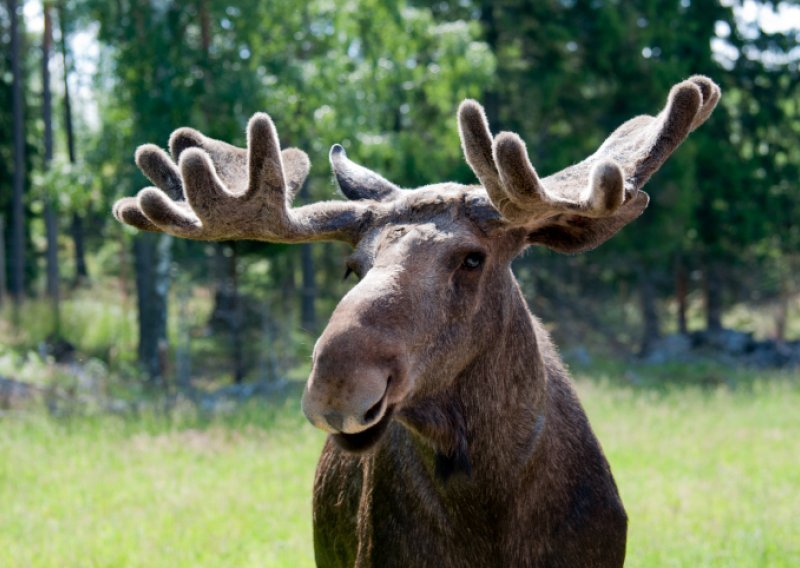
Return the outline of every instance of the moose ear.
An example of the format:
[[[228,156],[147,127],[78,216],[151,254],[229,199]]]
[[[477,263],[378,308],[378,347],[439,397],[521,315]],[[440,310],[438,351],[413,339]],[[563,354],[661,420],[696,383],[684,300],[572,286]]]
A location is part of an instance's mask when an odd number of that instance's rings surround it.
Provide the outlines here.
[[[541,245],[557,252],[571,254],[592,250],[608,240],[626,225],[640,216],[648,206],[649,196],[645,191],[638,191],[635,197],[630,199],[617,209],[613,215],[609,217],[595,218],[572,215],[560,215],[544,225],[531,231],[528,236],[528,242],[533,245]]]
[[[336,143],[330,150],[330,162],[337,184],[346,197],[351,200],[364,200],[389,201],[400,195],[401,189],[378,174],[349,160],[343,147]]]

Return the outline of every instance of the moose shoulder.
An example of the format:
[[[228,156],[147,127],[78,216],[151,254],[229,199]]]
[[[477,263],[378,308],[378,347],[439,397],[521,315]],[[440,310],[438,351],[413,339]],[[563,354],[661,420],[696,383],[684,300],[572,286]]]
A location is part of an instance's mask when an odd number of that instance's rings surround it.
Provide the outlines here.
[[[379,175],[350,161],[341,146],[333,146],[330,157],[336,180],[349,201],[320,202],[292,209],[291,199],[308,174],[309,160],[299,149],[281,150],[272,121],[266,114],[255,114],[248,126],[248,149],[239,149],[186,128],[176,131],[169,142],[172,158],[156,146],[142,146],[137,153],[137,164],[156,186],[115,204],[116,219],[144,230],[206,240],[252,239],[288,243],[338,239],[354,246],[346,267],[361,279],[339,303],[314,349],[313,366],[302,401],[303,411],[314,425],[330,433],[318,466],[314,491],[314,544],[319,566],[622,566],[625,554],[627,519],[608,464],[547,333],[529,311],[510,268],[511,261],[530,244],[572,254],[598,246],[643,212],[649,199],[640,189],[693,129],[708,119],[720,96],[719,88],[707,77],[695,76],[674,86],[660,115],[635,117],[618,128],[590,158],[541,180],[530,162],[523,141],[511,132],[492,137],[481,106],[466,100],[458,111],[463,152],[482,185],[435,184],[414,190],[401,189]]]

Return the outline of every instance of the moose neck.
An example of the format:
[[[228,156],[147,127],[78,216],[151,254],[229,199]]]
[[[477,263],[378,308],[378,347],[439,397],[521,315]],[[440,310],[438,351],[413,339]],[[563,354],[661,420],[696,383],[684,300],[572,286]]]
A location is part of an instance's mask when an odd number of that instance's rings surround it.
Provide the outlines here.
[[[497,306],[501,323],[494,340],[486,342],[486,346],[446,390],[403,412],[401,419],[412,433],[415,450],[432,475],[445,485],[465,481],[483,483],[501,477],[508,479],[508,473],[525,469],[536,456],[546,425],[545,405],[547,374],[545,370],[545,356],[551,353],[549,338],[531,314],[516,281],[511,276],[509,292]],[[540,347],[543,343],[549,351],[544,355]]]

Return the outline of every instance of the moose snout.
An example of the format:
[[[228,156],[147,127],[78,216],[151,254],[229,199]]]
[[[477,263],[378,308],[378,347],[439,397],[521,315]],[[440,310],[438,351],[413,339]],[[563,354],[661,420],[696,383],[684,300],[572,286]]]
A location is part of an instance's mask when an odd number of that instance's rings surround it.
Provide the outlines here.
[[[377,370],[374,377],[366,380],[356,388],[343,388],[338,392],[333,386],[319,387],[320,381],[311,379],[305,390],[302,402],[302,409],[309,421],[317,427],[332,433],[357,433],[367,429],[379,421],[385,415],[388,400],[386,396],[391,377]]]
[[[395,350],[376,345],[375,339],[362,341],[350,336],[345,342],[342,338],[327,338],[323,334],[315,352],[313,367],[302,400],[302,410],[310,422],[317,427],[331,433],[341,433],[352,434],[364,431],[376,424],[383,418],[389,406],[397,402],[404,395],[405,373],[400,355]]]

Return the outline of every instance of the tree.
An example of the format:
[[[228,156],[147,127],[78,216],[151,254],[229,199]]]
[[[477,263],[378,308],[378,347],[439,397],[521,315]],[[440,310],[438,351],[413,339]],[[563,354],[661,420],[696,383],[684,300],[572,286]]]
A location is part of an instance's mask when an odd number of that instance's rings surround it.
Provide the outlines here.
[[[127,80],[115,83],[115,100],[104,101],[106,114],[119,113],[122,120],[130,121],[131,127],[122,132],[122,146],[127,150],[122,155],[132,155],[134,146],[142,140],[167,140],[171,124],[188,122],[188,102],[180,99],[180,92],[175,89],[175,78],[184,68],[179,56],[186,23],[177,4],[168,4],[165,10],[151,4],[146,7],[100,2],[87,2],[85,7],[100,24],[99,39],[111,47],[116,73]],[[167,345],[167,326],[171,241],[168,236],[143,234],[133,237],[133,247],[139,321],[139,362],[153,383],[164,381],[165,360]],[[116,167],[117,182],[121,188],[143,186],[143,180],[127,162]],[[118,129],[119,125],[110,119],[106,128]],[[110,158],[119,162],[120,154]]]
[[[12,107],[14,135],[13,139],[14,157],[11,246],[11,285],[10,290],[17,306],[22,300],[25,293],[25,262],[24,258],[25,246],[24,238],[25,232],[24,200],[25,170],[25,159],[24,106],[21,63],[21,46],[18,8],[16,0],[7,0],[8,11],[11,23],[11,60],[13,80],[13,98]]]
[[[67,31],[67,15],[66,2],[61,0],[58,5],[58,17],[60,33],[60,46],[63,74],[63,100],[64,128],[67,146],[67,154],[69,162],[73,167],[77,165],[77,159],[75,143],[75,137],[69,81],[70,61],[68,54]],[[70,229],[73,242],[74,260],[75,265],[74,269],[73,284],[77,286],[88,279],[88,272],[85,255],[84,214],[73,206]]]
[[[59,278],[58,249],[58,229],[55,196],[45,191],[44,198],[44,212],[47,241],[47,293],[51,301],[55,324],[53,333],[56,337],[60,335],[60,301]],[[42,46],[42,114],[44,126],[44,142],[43,171],[45,175],[49,172],[53,158],[52,92],[50,82],[50,71],[49,67],[52,44],[52,28],[51,7],[49,2],[43,2],[44,24]]]

